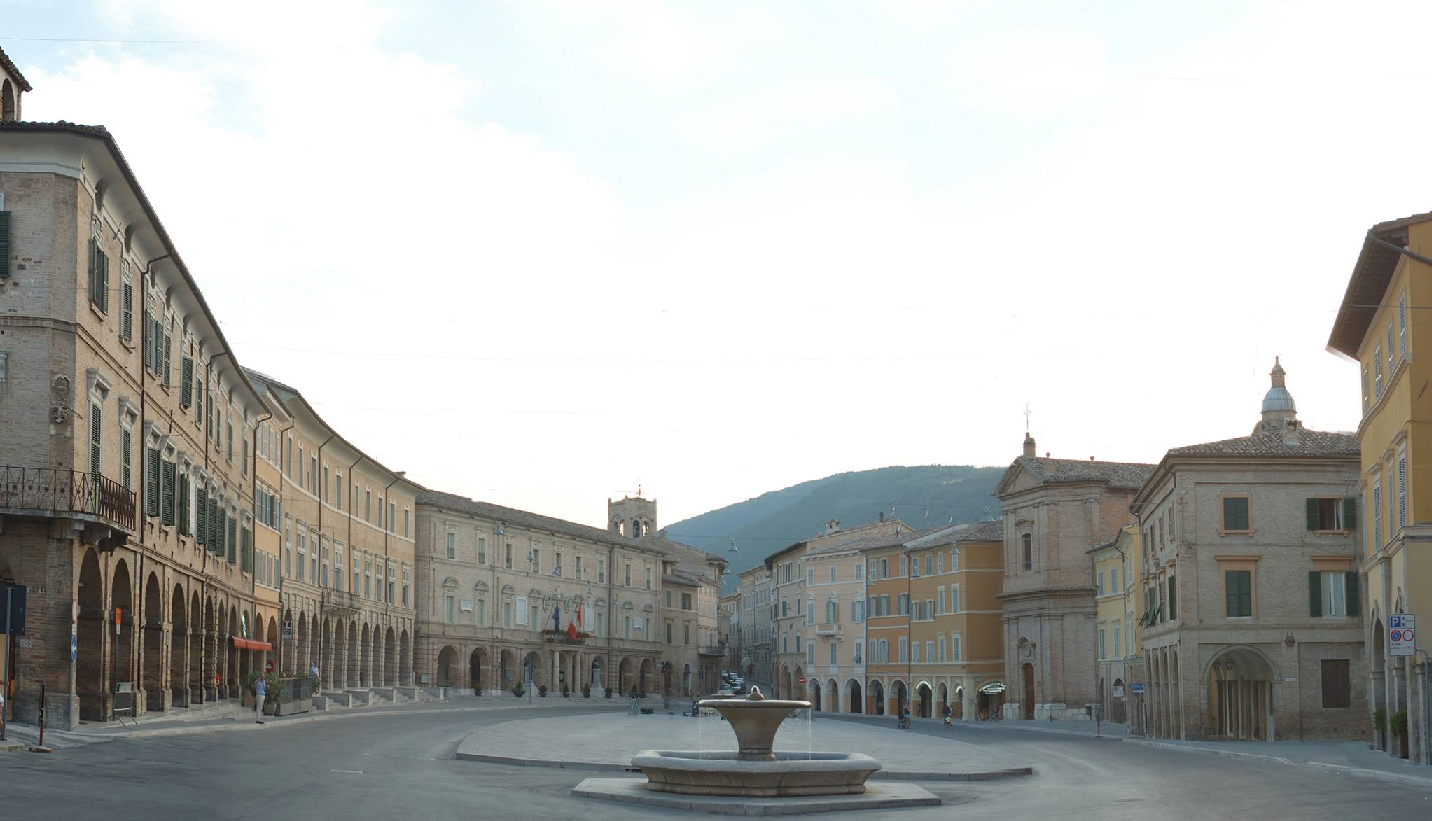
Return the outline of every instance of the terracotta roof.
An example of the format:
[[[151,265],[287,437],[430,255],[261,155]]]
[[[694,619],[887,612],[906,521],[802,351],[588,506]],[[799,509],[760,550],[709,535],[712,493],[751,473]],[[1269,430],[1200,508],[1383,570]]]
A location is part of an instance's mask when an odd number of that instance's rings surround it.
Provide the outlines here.
[[[636,541],[610,532],[606,530],[485,502],[481,502],[453,494],[435,491],[424,491],[417,494],[416,503],[440,507],[520,526],[543,530],[567,536],[633,547],[641,546]]]
[[[811,551],[807,555],[821,555],[848,552],[856,552],[901,546],[913,540],[932,533],[939,529],[929,529],[922,531],[907,530],[902,534],[880,533],[857,536],[848,540],[824,546]]]
[[[19,70],[4,51],[0,48],[0,66],[17,79],[23,91],[27,92],[32,91],[32,87]]]
[[[1154,469],[1154,465],[1138,463],[1126,463],[1046,458],[1021,456],[1016,462],[1027,468],[1047,484],[1091,482],[1100,482],[1116,488],[1136,489],[1142,486]]]
[[[1003,520],[998,520],[975,523],[968,530],[955,534],[954,543],[999,541],[1003,541]]]
[[[1372,227],[1366,234],[1331,332],[1328,343],[1329,349],[1354,358],[1382,301],[1395,270],[1401,253],[1374,240],[1379,239],[1404,248],[1408,241],[1408,227],[1432,219],[1432,213],[1423,213],[1381,223]]]
[[[1348,433],[1326,432],[1300,428],[1295,441],[1289,441],[1281,431],[1261,432],[1248,436],[1174,448],[1168,451],[1167,457],[1186,456],[1246,456],[1271,457],[1360,457],[1360,448],[1356,436]]]
[[[973,523],[962,523],[940,528],[905,542],[907,550],[918,550],[962,543],[1003,541],[1003,520],[996,520]]]

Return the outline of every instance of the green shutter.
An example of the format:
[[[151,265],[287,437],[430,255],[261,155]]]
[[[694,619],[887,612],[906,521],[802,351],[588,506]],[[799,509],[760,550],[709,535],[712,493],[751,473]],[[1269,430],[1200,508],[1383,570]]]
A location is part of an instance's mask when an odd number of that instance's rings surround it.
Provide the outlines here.
[[[180,405],[184,408],[189,408],[192,403],[192,396],[193,360],[187,356],[183,356],[181,363]]]
[[[1360,592],[1359,583],[1360,579],[1358,571],[1347,571],[1345,575],[1346,603],[1347,615],[1360,615]]]
[[[1239,600],[1240,573],[1236,571],[1225,571],[1226,616],[1232,617],[1239,614],[1238,604]]]
[[[207,515],[208,510],[207,499],[207,493],[203,488],[199,488],[196,493],[195,519],[196,523],[196,543],[200,545],[206,545],[207,541],[208,526]]]
[[[237,563],[237,522],[234,518],[226,516],[226,555],[228,563],[232,565]]]
[[[11,276],[11,253],[10,249],[11,227],[11,211],[0,211],[0,279],[7,278]]]
[[[156,449],[150,447],[147,451],[146,468],[146,511],[148,516],[155,517],[160,516],[160,452]]]
[[[189,505],[190,491],[189,480],[187,474],[180,474],[178,478],[178,528],[181,535],[189,535]]]
[[[1306,501],[1306,522],[1308,531],[1315,531],[1319,530],[1319,500],[1315,498],[1308,498]]]
[[[1313,617],[1320,617],[1323,615],[1321,605],[1321,573],[1317,571],[1309,571],[1308,576],[1309,600],[1309,615]]]
[[[1343,500],[1343,523],[1344,529],[1352,531],[1357,529],[1358,523],[1358,501],[1357,497],[1345,497]]]
[[[132,341],[133,319],[133,286],[126,281],[122,284],[121,297],[121,322],[120,333],[121,339],[127,342]]]
[[[107,256],[101,252],[101,273],[100,310],[104,313],[108,314],[109,273],[109,261]]]
[[[171,526],[175,524],[175,487],[176,465],[171,461],[163,461],[161,469],[161,524]]]
[[[1171,621],[1177,619],[1177,606],[1176,602],[1177,596],[1177,589],[1175,576],[1171,575],[1168,578],[1168,619]]]

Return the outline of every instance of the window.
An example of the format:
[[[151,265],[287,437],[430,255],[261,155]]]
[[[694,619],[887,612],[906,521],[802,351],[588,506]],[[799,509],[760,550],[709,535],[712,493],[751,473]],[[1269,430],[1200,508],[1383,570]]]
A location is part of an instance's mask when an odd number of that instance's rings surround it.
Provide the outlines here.
[[[1383,527],[1382,482],[1380,474],[1374,474],[1372,479],[1373,485],[1372,499],[1373,515],[1373,542],[1371,547],[1372,551],[1380,550],[1383,544]]]
[[[957,548],[952,548],[950,551],[950,572],[957,572],[959,569],[959,552]]]
[[[624,565],[624,586],[630,587],[632,584],[632,572],[631,574],[632,567],[630,562],[626,562]]]
[[[921,663],[921,645],[918,641],[913,643],[911,649],[912,654],[911,659],[911,663]]]
[[[1312,531],[1351,531],[1356,525],[1356,498],[1348,498],[1310,498],[1306,500],[1307,530]]]
[[[1117,566],[1109,568],[1110,586],[1110,593],[1118,593],[1121,589],[1119,585],[1119,568]]]
[[[815,624],[815,612],[813,598],[808,598],[806,602],[805,614],[806,618],[805,622],[809,625]]]
[[[455,544],[455,533],[451,532],[446,532],[446,559],[455,559],[456,555]]]
[[[1112,626],[1112,640],[1113,658],[1121,658],[1122,656],[1120,628],[1120,624],[1116,621]]]
[[[1243,497],[1226,497],[1222,498],[1223,532],[1250,532],[1249,497]]]
[[[859,664],[863,663],[863,640],[856,640],[854,643],[853,659],[852,660],[854,664]]]
[[[958,662],[962,661],[962,650],[961,635],[957,633],[951,635],[950,640],[951,641],[950,660],[954,662]]]
[[[1225,580],[1226,614],[1228,618],[1241,617],[1252,617],[1252,572],[1248,570],[1229,570],[1224,573]]]
[[[944,563],[944,553],[939,553],[935,555],[936,561],[936,572],[941,574],[945,572]]]
[[[455,598],[451,595],[444,596],[444,609],[446,623],[455,623]]]
[[[1096,595],[1100,596],[1104,595],[1104,572],[1102,569],[1096,571]]]
[[[690,638],[690,623],[683,623],[683,644],[689,645],[691,643]]]
[[[1363,411],[1365,415],[1370,407],[1369,380],[1368,368],[1364,364],[1361,369],[1361,383]]]
[[[1105,627],[1101,625],[1098,629],[1098,659],[1104,659],[1108,657],[1106,651],[1106,631]]]
[[[862,561],[854,564],[853,568],[854,570],[854,581],[862,581],[864,577],[864,562]]]
[[[1400,529],[1406,526],[1406,512],[1407,508],[1406,501],[1406,466],[1407,458],[1406,451],[1404,450],[1398,453],[1397,462],[1397,527]]]
[[[1167,522],[1168,538],[1171,544],[1175,537],[1174,526],[1174,516],[1172,506],[1166,510]]]
[[[815,661],[815,643],[812,641],[808,641],[806,645],[806,661],[807,665],[814,665]]]
[[[1389,383],[1393,374],[1394,366],[1394,333],[1393,322],[1389,321],[1386,328],[1387,346],[1387,358]]]
[[[907,637],[901,636],[898,640],[898,663],[907,663],[908,653]]]
[[[404,538],[408,538],[409,534],[410,516],[410,509],[405,506],[403,513],[403,529],[402,534]]]
[[[884,579],[889,577],[889,562],[888,558],[880,559],[880,569],[879,578]]]
[[[933,575],[933,566],[934,556],[931,554],[927,554],[924,559],[925,563],[925,575]]]
[[[597,579],[598,583],[605,583],[606,579],[606,559],[602,558],[597,558]]]
[[[396,528],[396,504],[391,501],[388,505],[388,528],[390,532],[394,531]]]
[[[504,556],[505,569],[512,569],[513,567],[514,547],[511,541],[505,543]]]
[[[370,490],[364,490],[364,517],[365,521],[372,524],[371,509],[372,495]]]
[[[644,583],[645,589],[652,590],[652,568],[648,567],[645,570],[645,581]]]
[[[833,666],[837,665],[838,661],[838,646],[836,642],[831,642],[829,645],[829,664]]]
[[[297,555],[296,576],[297,580],[301,582],[305,580],[305,570],[307,558],[306,543],[305,534],[300,530],[297,535]]]
[[[1359,577],[1356,571],[1343,572],[1339,571],[1328,572],[1310,571],[1309,576],[1309,597],[1310,615],[1314,617],[1338,617],[1358,614],[1360,603]]]
[[[833,564],[829,569],[829,582],[834,584],[837,580],[837,566]]]
[[[908,557],[902,554],[899,558],[899,575],[903,577],[909,574],[908,565]]]
[[[529,553],[529,562],[532,573],[541,573],[541,550],[538,542],[533,541]]]
[[[807,573],[807,578],[806,582],[807,586],[815,586],[815,572],[814,568],[808,568]]]
[[[852,613],[852,621],[856,623],[863,623],[865,616],[866,602],[862,600],[856,600],[851,603]]]
[[[916,557],[912,557],[911,562],[911,569],[910,567],[911,576],[917,578],[921,575],[920,568],[920,560],[918,556]]]
[[[681,609],[684,610],[689,611],[693,609],[693,603],[692,594],[683,592],[681,595]]]
[[[102,313],[108,313],[109,257],[101,250],[98,237],[91,237],[89,247],[89,299],[92,305]]]
[[[1031,571],[1033,566],[1032,543],[1032,534],[1027,533],[1022,535],[1021,539],[1022,543],[1022,566],[1024,571]]]
[[[486,626],[485,603],[485,599],[480,598],[475,601],[474,622],[475,626],[480,627]],[[406,595],[406,585],[404,589]],[[404,603],[406,606],[406,597]]]
[[[1169,575],[1167,582],[1167,619],[1172,620],[1177,619],[1177,589],[1174,575]]]
[[[1321,662],[1322,708],[1347,708],[1351,706],[1350,689],[1350,659],[1323,659]]]
[[[955,585],[950,588],[949,594],[950,608],[950,613],[960,613],[960,585]]]
[[[477,544],[477,562],[479,565],[486,564],[487,560],[486,549],[486,541],[485,536],[478,536],[476,540]],[[578,577],[580,580],[580,557],[578,560]]]
[[[1383,392],[1383,376],[1382,349],[1380,344],[1375,347],[1373,355],[1374,378],[1373,382],[1374,388],[1374,399],[1380,399]]]

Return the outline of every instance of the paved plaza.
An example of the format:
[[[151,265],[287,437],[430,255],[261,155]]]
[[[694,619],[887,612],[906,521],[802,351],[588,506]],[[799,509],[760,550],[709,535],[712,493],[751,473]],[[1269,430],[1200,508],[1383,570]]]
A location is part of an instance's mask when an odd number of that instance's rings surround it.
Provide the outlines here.
[[[181,735],[130,736],[56,750],[55,754],[0,753],[0,797],[7,817],[30,819],[231,819],[265,817],[343,821],[404,818],[521,820],[581,817],[584,821],[711,817],[683,811],[599,802],[571,796],[573,787],[601,773],[456,760],[457,748],[473,735],[510,740],[523,734],[554,757],[588,743],[576,729],[590,722],[616,727],[609,739],[615,757],[639,747],[673,748],[692,731],[679,717],[630,718],[577,703],[518,710],[490,702],[475,710],[412,709],[338,720],[267,724],[243,732],[199,731]],[[856,751],[919,749],[940,760],[974,754],[989,760],[1029,762],[1035,775],[989,781],[925,781],[918,784],[941,798],[943,805],[859,813],[860,817],[906,821],[1003,821],[1044,818],[1109,821],[1146,821],[1152,816],[1214,821],[1229,818],[1235,797],[1239,816],[1303,821],[1424,818],[1432,805],[1432,789],[1378,781],[1348,773],[1317,772],[1293,766],[1150,747],[1112,739],[999,727],[945,729],[933,721],[899,732],[885,722],[818,718],[812,728],[813,745],[835,744]]]

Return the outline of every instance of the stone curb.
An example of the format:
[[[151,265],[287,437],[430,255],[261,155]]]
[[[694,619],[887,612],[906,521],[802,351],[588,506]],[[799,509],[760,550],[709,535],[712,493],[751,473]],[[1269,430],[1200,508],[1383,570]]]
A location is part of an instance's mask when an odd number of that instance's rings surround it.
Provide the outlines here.
[[[455,759],[516,766],[607,772],[641,772],[636,768],[628,765],[606,762],[592,762],[526,758],[492,755],[472,751],[477,743],[474,739],[480,731],[468,735],[457,749]],[[982,772],[931,772],[880,770],[870,775],[870,779],[894,781],[986,781],[1033,775],[1033,767],[1016,767]]]
[[[317,721],[335,720],[371,716],[416,715],[538,709],[536,705],[511,704],[498,706],[470,707],[453,707],[434,709],[377,709],[347,710],[332,712],[319,712],[287,718],[269,718],[261,725],[240,718],[229,724],[209,724],[198,726],[174,726],[99,733],[90,733],[47,729],[47,735],[52,734],[59,738],[80,743],[98,743],[114,739],[188,735],[210,732],[247,731],[281,727]],[[252,711],[246,711],[240,715],[248,715]]]
[[[1123,739],[1127,742],[1150,747],[1208,755],[1214,755],[1243,760],[1276,763],[1299,768],[1332,773],[1346,773],[1352,776],[1432,790],[1432,777],[1425,777],[1395,773],[1372,769],[1310,761],[1300,762],[1277,756],[1167,743],[1144,739]]]
[[[1111,740],[1118,741],[1127,740],[1127,736],[1113,735],[1097,735],[1080,731],[1059,729],[1029,724],[1014,720],[1008,721],[984,722],[958,722],[953,725],[953,729],[973,729],[983,731],[987,730],[1008,729],[1024,732],[1065,735],[1087,738],[1093,740]],[[830,715],[826,720],[836,720],[875,725],[881,725],[888,717],[877,718],[850,714]],[[943,726],[932,720],[926,720],[931,722],[930,726]],[[913,726],[923,726],[918,723]]]

